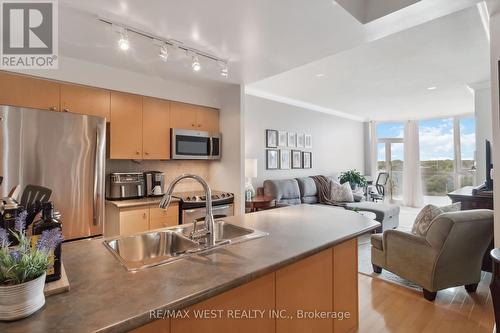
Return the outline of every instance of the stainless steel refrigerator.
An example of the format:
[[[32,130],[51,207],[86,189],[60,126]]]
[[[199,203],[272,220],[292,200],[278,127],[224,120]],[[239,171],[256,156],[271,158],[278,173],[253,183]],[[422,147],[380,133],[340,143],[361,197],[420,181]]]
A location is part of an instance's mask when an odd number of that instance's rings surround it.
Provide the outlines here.
[[[66,240],[103,234],[105,182],[105,155],[106,123],[104,118],[67,113],[6,106],[0,106],[0,174],[4,179],[0,187],[2,197],[6,196],[13,187],[19,184],[22,191],[27,184],[39,185],[50,188],[52,192],[51,200],[62,215],[63,233]]]

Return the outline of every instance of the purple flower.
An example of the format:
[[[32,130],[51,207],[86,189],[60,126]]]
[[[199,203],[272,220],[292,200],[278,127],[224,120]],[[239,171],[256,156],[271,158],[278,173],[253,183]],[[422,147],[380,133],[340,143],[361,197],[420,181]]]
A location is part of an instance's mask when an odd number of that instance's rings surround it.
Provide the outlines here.
[[[18,215],[15,220],[15,229],[19,232],[23,232],[25,229],[26,224],[27,212],[26,210],[25,210],[18,214]]]
[[[60,229],[58,228],[54,228],[52,229],[43,231],[41,236],[37,242],[36,247],[37,250],[42,251],[42,250],[48,252],[55,249],[63,240],[63,237]]]
[[[12,251],[11,253],[10,251],[10,255],[14,262],[19,262],[19,261],[21,257],[21,255],[19,251]]]
[[[9,239],[9,235],[6,229],[2,228],[0,228],[0,247],[3,248],[7,248],[10,244]]]

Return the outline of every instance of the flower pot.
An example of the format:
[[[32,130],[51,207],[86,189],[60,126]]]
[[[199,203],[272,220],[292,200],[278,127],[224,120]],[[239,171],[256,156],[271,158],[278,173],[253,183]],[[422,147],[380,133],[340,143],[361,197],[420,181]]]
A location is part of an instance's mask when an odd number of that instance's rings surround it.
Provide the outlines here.
[[[27,317],[41,308],[45,303],[44,289],[46,273],[31,281],[16,285],[0,286],[0,320],[8,321],[15,320]]]

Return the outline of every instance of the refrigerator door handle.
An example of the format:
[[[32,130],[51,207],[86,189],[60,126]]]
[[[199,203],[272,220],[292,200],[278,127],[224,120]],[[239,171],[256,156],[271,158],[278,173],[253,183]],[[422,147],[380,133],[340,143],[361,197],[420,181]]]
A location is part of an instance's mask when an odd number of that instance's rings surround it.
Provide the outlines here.
[[[98,196],[100,179],[98,179],[100,174],[100,144],[101,146],[99,128],[96,128],[96,139],[94,168],[93,187],[93,211],[92,222],[94,226],[98,226],[98,204],[99,206],[98,200],[99,200]]]

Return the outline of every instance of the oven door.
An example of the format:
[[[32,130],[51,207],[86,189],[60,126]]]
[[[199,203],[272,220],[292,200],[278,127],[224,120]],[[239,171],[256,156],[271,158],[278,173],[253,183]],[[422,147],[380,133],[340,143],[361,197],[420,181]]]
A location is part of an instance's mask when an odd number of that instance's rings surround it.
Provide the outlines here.
[[[182,211],[181,223],[183,224],[187,223],[191,223],[196,220],[200,220],[200,221],[204,219],[206,215],[206,207],[201,207],[203,208],[186,209]],[[226,204],[228,205],[213,206],[212,209],[215,220],[216,219],[222,218],[234,215],[234,204]]]
[[[171,136],[171,141],[172,145],[171,154],[172,159],[210,159],[212,144],[209,132],[176,129],[172,129]]]

